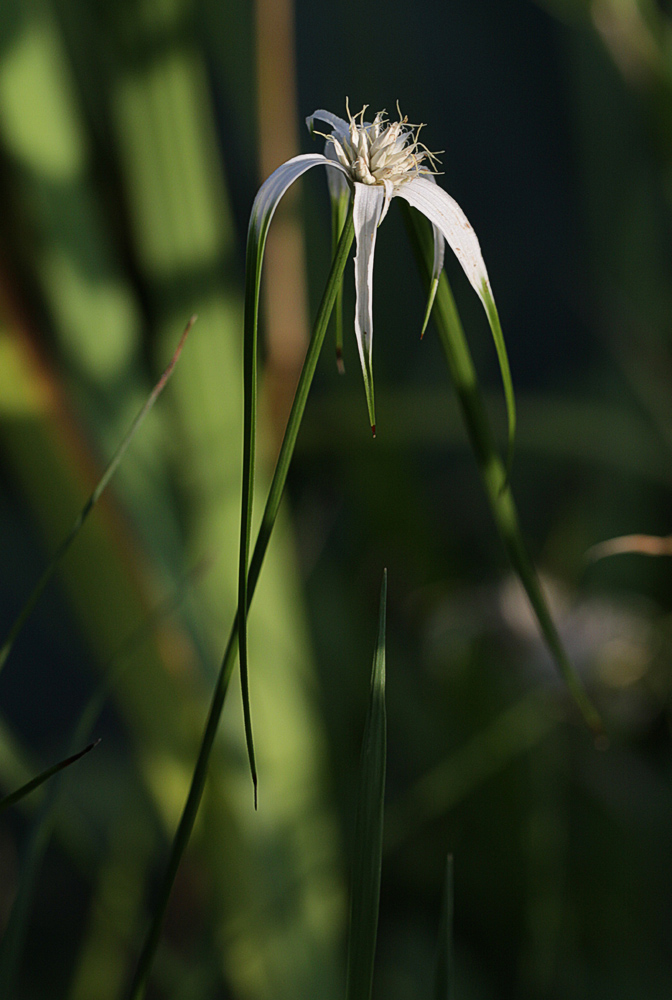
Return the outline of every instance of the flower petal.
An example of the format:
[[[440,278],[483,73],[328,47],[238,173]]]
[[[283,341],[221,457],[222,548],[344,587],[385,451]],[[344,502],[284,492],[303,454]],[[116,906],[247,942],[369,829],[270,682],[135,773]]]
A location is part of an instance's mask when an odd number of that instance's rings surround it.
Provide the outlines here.
[[[314,120],[316,119],[330,125],[334,134],[339,138],[345,137],[347,139],[349,136],[349,123],[328,111],[319,109],[305,119],[306,124],[311,135],[313,135],[314,129]]]
[[[372,291],[373,269],[376,235],[385,200],[385,188],[381,185],[368,185],[356,182],[354,186],[354,196],[353,215],[357,252],[354,260],[356,297],[355,330],[363,373],[370,421],[375,437],[375,418],[372,367],[372,335],[373,329],[372,306]]]
[[[453,250],[471,283],[485,306],[484,284],[489,288],[489,280],[478,240],[474,231],[458,203],[440,187],[425,176],[413,178],[399,185],[396,194],[425,215],[431,223],[439,229]]]
[[[261,186],[255,198],[251,212],[248,230],[248,251],[249,253],[251,237],[256,237],[257,256],[262,257],[268,229],[278,203],[291,184],[310,168],[321,164],[348,174],[337,162],[319,153],[298,155],[285,162],[274,171]]]
[[[252,206],[247,236],[243,368],[244,398],[243,457],[238,591],[239,599],[239,650],[241,682],[246,739],[256,798],[256,767],[252,731],[248,681],[247,650],[248,569],[252,516],[255,456],[257,372],[257,335],[261,274],[266,240],[271,221],[279,201],[293,182],[310,168],[317,165],[328,165],[333,171],[344,169],[322,154],[305,154],[290,159],[275,170],[260,188]]]
[[[507,480],[512,465],[516,420],[515,398],[505,343],[487,272],[477,237],[461,208],[444,190],[424,177],[418,177],[401,184],[395,193],[423,213],[434,226],[439,229],[453,250],[485,308],[497,353],[506,401],[508,423]]]

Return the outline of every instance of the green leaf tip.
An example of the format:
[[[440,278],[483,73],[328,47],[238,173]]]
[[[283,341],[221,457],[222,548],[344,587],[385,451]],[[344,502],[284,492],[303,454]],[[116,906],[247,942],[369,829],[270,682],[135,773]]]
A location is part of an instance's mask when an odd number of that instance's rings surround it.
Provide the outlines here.
[[[439,284],[439,276],[438,276],[432,280],[428,300],[424,317],[420,335],[420,339],[423,340],[431,315],[435,299]]]
[[[497,309],[492,292],[488,282],[484,280],[481,287],[481,296],[486,312],[497,354],[504,391],[508,423],[507,446],[505,465],[505,477],[499,492],[504,492],[509,482],[513,463],[515,446],[516,426],[517,418],[515,396],[506,346]]]

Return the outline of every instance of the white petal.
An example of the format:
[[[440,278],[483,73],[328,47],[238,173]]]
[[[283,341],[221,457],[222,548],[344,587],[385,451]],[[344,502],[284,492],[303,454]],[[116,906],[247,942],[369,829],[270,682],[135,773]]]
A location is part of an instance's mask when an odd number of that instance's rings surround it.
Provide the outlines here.
[[[373,269],[376,235],[382,212],[385,199],[385,188],[381,185],[370,185],[355,183],[353,214],[357,252],[354,260],[356,297],[355,330],[364,379],[370,420],[375,434],[375,415],[373,403],[372,358],[372,336],[373,328],[372,305],[372,291]]]
[[[312,136],[314,129],[313,121],[316,119],[330,125],[335,135],[340,138],[349,136],[349,123],[329,112],[324,110],[318,110],[306,118],[306,124]]]
[[[392,182],[388,180],[384,180],[383,183],[385,194],[384,204],[380,219],[378,224],[382,223],[388,211],[391,200],[394,195],[394,186]]]
[[[317,165],[328,165],[331,170],[344,170],[340,165],[322,154],[315,153],[299,155],[287,161],[276,169],[261,186],[253,203],[248,230],[248,247],[250,238],[254,235],[258,247],[263,251],[263,246],[270,223],[278,203],[291,184],[310,168]]]
[[[485,294],[490,287],[487,272],[477,237],[460,206],[441,188],[426,177],[417,177],[405,182],[398,187],[395,194],[423,213],[433,225],[439,229],[453,250],[471,283],[487,309]],[[437,261],[435,239],[435,267]]]

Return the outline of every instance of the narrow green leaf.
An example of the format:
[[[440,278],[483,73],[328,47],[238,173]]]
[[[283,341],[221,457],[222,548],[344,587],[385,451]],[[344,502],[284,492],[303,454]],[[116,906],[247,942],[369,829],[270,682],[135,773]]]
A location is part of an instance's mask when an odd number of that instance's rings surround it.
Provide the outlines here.
[[[16,803],[29,794],[58,772],[70,766],[87,754],[99,744],[100,740],[98,739],[87,746],[82,750],[46,769],[21,787],[0,800],[0,814],[5,810]]]
[[[50,782],[42,803],[34,818],[22,853],[17,888],[0,943],[0,997],[12,997],[18,969],[22,962],[32,903],[36,894],[40,869],[50,841],[57,811],[69,773],[64,772]],[[154,611],[127,635],[108,662],[103,672],[103,677],[92,694],[80,717],[69,743],[70,760],[76,760],[81,754],[75,754],[75,748],[89,738],[113,686],[134,661],[125,657],[150,635],[154,633],[157,625],[176,609],[182,601],[187,580],[194,580],[208,568],[209,560],[203,560],[188,576],[179,590],[157,606]],[[99,741],[94,741],[83,753],[96,746]]]
[[[453,927],[454,905],[454,888],[453,857],[449,854],[447,858],[439,931],[435,975],[435,1000],[454,1000],[455,996],[454,973],[454,934]]]
[[[544,595],[535,569],[526,549],[520,528],[515,504],[505,469],[498,454],[482,398],[473,362],[452,293],[446,277],[442,272],[433,313],[473,449],[496,524],[510,560],[524,587],[537,618],[546,643],[568,687],[586,722],[597,736],[603,732],[601,719],[589,698],[564,648]],[[432,248],[431,235],[419,215],[402,202],[408,232],[425,284],[429,283],[432,271]]]
[[[69,532],[61,543],[39,579],[11,628],[0,650],[0,671],[4,665],[18,636],[59,564],[79,533],[91,511],[104,491],[124,456],[133,438],[167,383],[179,358],[188,334],[197,318],[194,314],[188,321],[172,358],[141,409],[136,416],[109,463],[97,485],[82,509]]]
[[[187,799],[171,847],[165,873],[158,890],[154,909],[129,992],[129,1000],[136,1000],[143,995],[147,979],[153,962],[172,889],[181,860],[190,838],[202,797],[211,754],[237,652],[240,621],[239,609],[234,619],[215,687]],[[341,279],[354,237],[354,223],[350,212],[343,231],[320,304],[271,483],[246,582],[247,609],[251,604],[277,516],[308,395]]]
[[[502,489],[508,484],[510,478],[514,455],[516,428],[516,404],[507,351],[496,305],[491,290],[485,281],[482,288],[483,299],[497,354],[505,396],[508,422],[508,437],[505,470],[505,478]]]
[[[387,573],[385,569],[381,589],[378,638],[372,667],[370,703],[362,747],[360,781],[354,847],[348,951],[346,1000],[370,1000],[372,987],[378,920],[382,856],[386,753],[385,662]]]

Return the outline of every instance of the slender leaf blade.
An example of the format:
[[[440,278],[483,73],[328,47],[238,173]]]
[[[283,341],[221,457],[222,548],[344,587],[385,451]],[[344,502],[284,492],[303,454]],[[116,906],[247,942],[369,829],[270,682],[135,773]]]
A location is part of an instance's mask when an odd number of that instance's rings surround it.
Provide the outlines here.
[[[597,736],[603,735],[602,721],[567,654],[552,616],[535,568],[527,551],[519,524],[517,512],[505,469],[495,446],[493,435],[483,402],[474,365],[450,286],[444,271],[440,278],[433,313],[453,382],[496,525],[510,560],[525,589],[538,621],[543,637],[570,692],[588,725]],[[417,212],[413,212],[402,203],[408,232],[424,281],[430,283],[432,272],[432,246],[430,233]]]
[[[19,634],[30,616],[40,597],[60,563],[79,533],[93,508],[100,498],[123,458],[135,435],[171,376],[181,353],[187,337],[197,318],[194,314],[187,323],[173,356],[142,407],[137,414],[115,452],[98,483],[75,520],[71,529],[61,543],[40,577],[13,624],[0,649],[0,671],[4,665]]]
[[[455,996],[454,973],[454,933],[453,929],[454,907],[454,872],[453,857],[450,853],[447,858],[442,899],[441,917],[440,921],[435,972],[435,1000],[454,1000]]]
[[[370,1000],[371,994],[378,921],[383,835],[384,800],[386,765],[386,714],[385,701],[387,573],[385,569],[381,590],[378,637],[372,668],[370,702],[362,748],[359,795],[355,835],[351,898],[346,999],[351,1000]]]
[[[8,808],[18,802],[60,771],[70,766],[94,749],[99,744],[100,738],[88,745],[82,750],[51,766],[40,773],[22,786],[0,800],[0,814]]]

